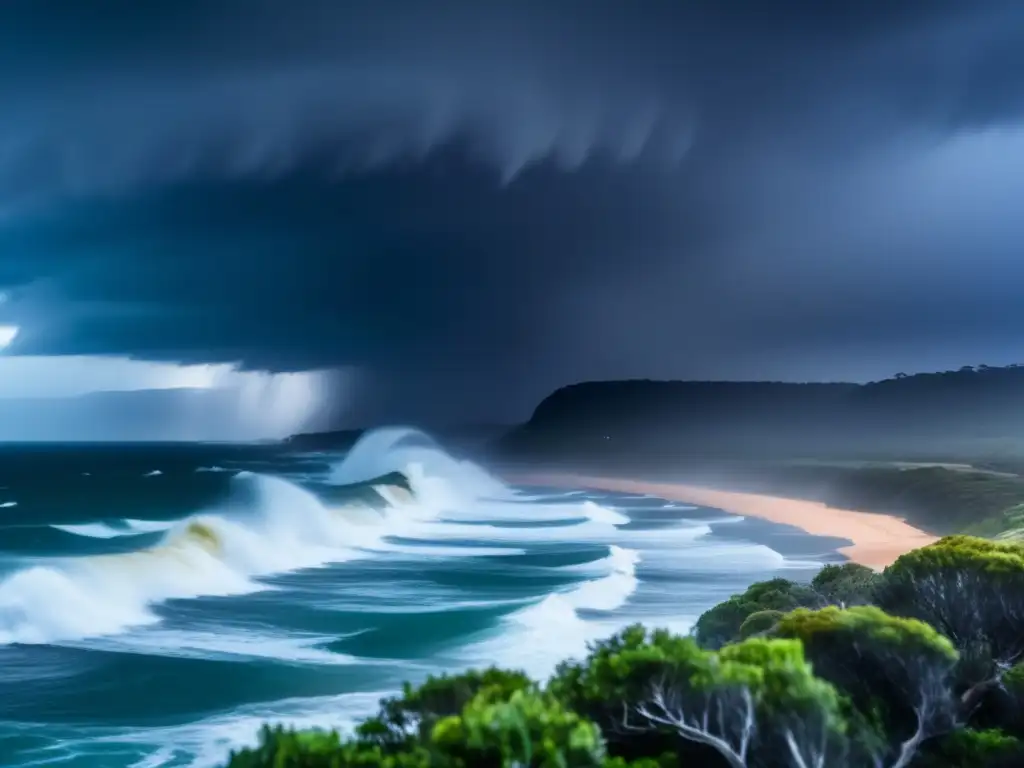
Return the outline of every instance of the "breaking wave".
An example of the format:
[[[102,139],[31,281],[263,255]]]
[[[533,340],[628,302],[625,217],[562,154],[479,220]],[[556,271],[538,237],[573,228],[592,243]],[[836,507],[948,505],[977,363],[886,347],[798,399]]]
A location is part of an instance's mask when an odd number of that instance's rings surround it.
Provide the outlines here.
[[[115,634],[161,621],[152,607],[167,600],[239,595],[272,588],[259,578],[379,555],[414,555],[418,557],[485,557],[523,554],[517,544],[551,539],[551,529],[507,525],[535,521],[556,522],[572,540],[599,540],[628,518],[589,501],[574,505],[510,504],[514,492],[477,465],[451,457],[415,430],[387,429],[368,434],[331,472],[330,483],[349,486],[398,471],[407,477],[411,491],[399,485],[372,485],[379,503],[373,505],[363,498],[329,507],[308,490],[281,478],[244,471],[231,478],[229,500],[218,508],[172,522],[133,520],[52,526],[69,534],[102,540],[163,532],[159,543],[129,552],[42,560],[0,579],[0,644],[72,641]],[[472,540],[475,546],[445,544]],[[616,549],[617,563],[629,557]]]
[[[48,560],[19,571],[0,580],[0,643],[44,643],[117,633],[129,628],[158,622],[151,606],[170,599],[243,594],[267,588],[253,578],[347,559],[355,554],[351,548],[359,539],[341,517],[324,507],[314,495],[285,480],[246,472],[233,478],[234,496],[224,510],[191,516],[171,526],[157,545],[128,553]],[[102,538],[149,532],[137,528],[115,529],[103,523],[58,528],[79,535]]]

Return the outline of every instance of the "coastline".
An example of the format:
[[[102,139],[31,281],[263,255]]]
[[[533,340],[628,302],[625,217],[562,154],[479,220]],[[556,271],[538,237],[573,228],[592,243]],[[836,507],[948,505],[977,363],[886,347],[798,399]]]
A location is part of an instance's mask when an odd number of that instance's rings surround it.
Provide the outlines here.
[[[937,541],[939,537],[915,528],[897,516],[831,507],[822,502],[716,489],[679,483],[661,482],[557,472],[534,472],[515,476],[514,481],[531,485],[640,494],[717,509],[730,513],[796,527],[811,535],[837,537],[851,540],[851,544],[837,548],[839,552],[853,562],[879,570],[892,563],[902,554]]]

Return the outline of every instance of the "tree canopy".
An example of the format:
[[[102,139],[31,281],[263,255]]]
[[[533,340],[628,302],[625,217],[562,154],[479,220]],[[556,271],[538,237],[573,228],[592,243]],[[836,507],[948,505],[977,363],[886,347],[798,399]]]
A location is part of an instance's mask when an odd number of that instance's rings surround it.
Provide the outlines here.
[[[785,612],[800,607],[820,607],[826,604],[825,599],[811,587],[780,578],[754,583],[742,593],[731,597],[700,616],[694,628],[694,635],[699,645],[710,648],[718,648],[741,637],[740,630],[743,624],[752,614],[770,610]]]

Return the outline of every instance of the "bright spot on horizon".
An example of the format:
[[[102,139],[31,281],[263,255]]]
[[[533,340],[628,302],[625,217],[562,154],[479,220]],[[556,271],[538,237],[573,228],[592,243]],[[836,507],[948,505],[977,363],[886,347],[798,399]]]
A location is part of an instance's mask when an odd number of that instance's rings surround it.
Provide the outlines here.
[[[19,332],[18,326],[8,325],[0,325],[0,351],[10,345],[17,336]]]
[[[175,439],[218,440],[248,440],[279,439],[308,428],[313,419],[357,374],[348,368],[277,372],[244,369],[235,363],[181,364],[99,356],[28,356],[0,354],[0,411],[6,415],[7,401],[25,399],[20,408],[48,409],[39,402],[52,399],[59,413],[75,413],[85,420],[85,426],[69,427],[65,434],[47,422],[36,425],[0,419],[0,438],[37,439],[38,434],[62,434],[61,439],[97,439],[97,428],[89,421],[94,403],[113,430],[131,427],[133,435],[143,434],[131,422],[133,409],[123,418],[103,408],[119,393],[167,391],[165,396],[149,396],[145,417],[152,424],[147,439],[163,439],[170,434]],[[0,343],[16,335],[17,326],[0,326]],[[103,395],[106,401],[88,398],[93,394]]]

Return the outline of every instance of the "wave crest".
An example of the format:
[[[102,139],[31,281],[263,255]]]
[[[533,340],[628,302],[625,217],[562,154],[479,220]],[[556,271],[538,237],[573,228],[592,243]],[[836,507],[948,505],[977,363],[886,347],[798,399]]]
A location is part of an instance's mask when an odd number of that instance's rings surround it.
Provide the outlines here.
[[[448,455],[421,432],[396,428],[368,433],[332,472],[332,482],[358,486],[340,506],[327,506],[311,492],[285,479],[243,471],[231,477],[229,500],[221,507],[171,523],[125,519],[118,526],[102,523],[56,526],[72,534],[100,539],[163,532],[158,544],[130,552],[48,560],[0,579],[0,644],[72,641],[112,634],[159,621],[152,607],[166,600],[235,595],[271,588],[260,577],[378,555],[414,555],[418,557],[502,556],[521,553],[518,543],[551,540],[553,523],[574,540],[603,540],[628,518],[588,501],[581,504],[539,504],[516,501],[514,492],[479,466]],[[395,476],[393,485],[366,485],[397,471],[407,478],[411,491]],[[475,546],[446,546],[445,542],[473,539]],[[377,508],[364,492],[372,489]],[[391,538],[412,539],[414,547]]]

